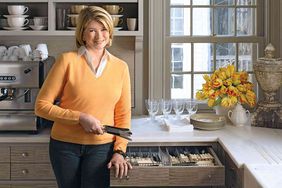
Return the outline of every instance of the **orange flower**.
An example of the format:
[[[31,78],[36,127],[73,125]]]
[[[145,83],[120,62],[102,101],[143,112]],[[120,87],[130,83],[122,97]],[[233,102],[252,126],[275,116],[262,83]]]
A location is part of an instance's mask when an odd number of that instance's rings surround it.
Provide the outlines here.
[[[216,79],[212,82],[212,87],[215,88],[220,88],[218,87],[222,86],[222,80],[218,78]]]
[[[235,72],[235,65],[228,65],[227,67],[223,67],[218,69],[211,75],[203,75],[205,82],[202,86],[201,90],[197,91],[196,96],[197,100],[207,100],[208,106],[212,107],[219,104],[220,106],[230,107],[234,105],[239,101],[243,104],[247,104],[254,108],[256,101],[256,96],[253,90],[253,84],[248,81],[248,76],[247,72]]]

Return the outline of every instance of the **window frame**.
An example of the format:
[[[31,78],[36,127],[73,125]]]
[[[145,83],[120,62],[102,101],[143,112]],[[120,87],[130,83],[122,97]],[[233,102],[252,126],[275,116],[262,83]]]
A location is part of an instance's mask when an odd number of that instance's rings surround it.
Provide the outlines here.
[[[263,26],[264,20],[259,18],[262,18],[264,13],[261,8],[261,4],[263,4],[263,0],[257,0],[256,19],[256,36],[224,36],[220,35],[218,36],[214,35],[208,36],[192,36],[192,25],[190,28],[190,35],[182,36],[170,36],[170,8],[181,7],[189,7],[193,6],[190,1],[190,5],[177,6],[170,6],[170,0],[165,0],[163,5],[164,9],[163,14],[164,20],[163,20],[165,31],[163,36],[164,50],[163,57],[164,61],[163,65],[165,70],[163,76],[164,81],[163,82],[163,92],[164,90],[163,97],[166,98],[171,98],[171,85],[170,80],[171,74],[175,73],[170,71],[171,55],[171,43],[212,43],[213,46],[217,43],[225,43],[229,42],[232,43],[236,43],[236,61],[238,65],[238,58],[239,60],[238,47],[239,43],[258,43],[258,54],[252,54],[259,58],[262,51],[265,45],[265,38],[262,34],[264,29]],[[192,68],[191,72],[183,72],[183,74],[187,73],[191,73],[191,96],[193,96],[194,90],[193,80],[195,75],[193,71],[193,45],[191,45],[191,56]],[[214,49],[213,61],[216,62],[216,54],[215,56],[216,51]],[[196,74],[207,73],[211,73],[214,71],[208,72],[203,72],[195,71]],[[191,15],[193,12],[190,8],[190,23],[192,24],[191,20],[193,19]],[[207,105],[203,104],[201,108],[207,108]],[[208,6],[202,6],[198,5],[194,7],[206,7]],[[258,93],[258,87],[255,88],[256,93]],[[235,20],[235,28],[236,26],[236,18]],[[212,28],[212,32],[214,32],[214,28]],[[208,7],[214,7],[212,5]],[[235,5],[229,7],[235,7]],[[254,86],[257,86],[256,82]],[[236,30],[234,34],[236,34]]]

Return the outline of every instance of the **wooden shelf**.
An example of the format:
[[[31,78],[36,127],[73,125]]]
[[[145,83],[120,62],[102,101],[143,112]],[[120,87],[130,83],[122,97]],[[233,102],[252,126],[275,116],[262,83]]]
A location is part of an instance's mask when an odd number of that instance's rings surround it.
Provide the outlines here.
[[[75,35],[75,31],[49,31],[45,30],[39,31],[27,30],[15,31],[1,30],[0,32],[0,36],[73,36]],[[116,31],[115,33],[114,31],[114,36],[142,36],[142,32],[138,31]]]

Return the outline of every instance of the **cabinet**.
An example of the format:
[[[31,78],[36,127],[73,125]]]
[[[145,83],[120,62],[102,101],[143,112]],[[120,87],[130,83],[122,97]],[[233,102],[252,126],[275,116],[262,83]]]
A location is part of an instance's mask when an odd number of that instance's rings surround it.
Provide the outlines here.
[[[57,187],[48,155],[48,144],[12,144],[8,145],[0,145],[0,182],[0,188],[2,187],[9,188],[7,187],[16,188],[28,188],[32,187],[37,188],[55,188]],[[5,183],[8,185],[1,185]]]
[[[56,8],[65,8],[66,10],[70,9],[71,5],[81,5],[79,4],[101,6],[111,4],[119,5],[123,7],[125,11],[121,12],[123,21],[122,25],[122,29],[114,32],[114,35],[119,36],[143,36],[143,0],[115,0],[117,1],[106,0],[45,0],[1,0],[0,7],[1,19],[3,19],[4,15],[8,15],[7,5],[11,5],[20,4],[29,7],[29,11],[24,15],[29,15],[28,18],[32,23],[32,18],[37,17],[48,17],[48,26],[47,30],[42,30],[36,31],[29,28],[20,31],[6,30],[1,27],[0,34],[2,36],[15,36],[35,36],[74,36],[75,31],[67,29],[64,30],[56,30]],[[126,18],[133,17],[137,18],[138,22],[136,31],[128,31],[126,25]]]
[[[0,41],[1,45],[11,46],[23,44],[30,44],[34,46],[40,43],[46,43],[48,46],[49,55],[52,56],[57,57],[62,53],[68,51],[72,51],[76,49],[74,39],[75,31],[71,30],[56,30],[56,8],[64,8],[68,9],[73,5],[82,5],[80,4],[102,6],[108,4],[114,5],[113,4],[122,6],[124,9],[122,19],[123,17],[123,29],[118,31],[114,31],[114,36],[115,36],[113,44],[108,50],[113,54],[126,62],[129,67],[131,82],[131,93],[132,113],[135,115],[141,115],[144,111],[144,93],[143,89],[144,85],[144,75],[143,70],[144,68],[143,61],[143,0],[0,0],[0,35],[1,37]],[[8,14],[7,5],[15,5],[17,4],[24,5],[30,8],[26,14],[30,20],[36,16],[47,17],[48,19],[48,26],[47,30],[34,31],[29,28],[25,30],[13,31],[15,30],[4,30],[1,26],[1,20],[5,18],[2,16]],[[125,25],[127,17],[137,17],[137,30],[133,31],[128,31]]]
[[[134,168],[129,173],[129,178],[118,179],[114,177],[114,171],[111,169],[111,186],[116,187],[142,187],[151,186],[164,187],[187,186],[218,187],[223,187],[225,182],[225,168],[217,156],[216,152],[210,144],[201,144],[201,146],[188,146],[188,144],[168,143],[163,143],[160,145],[156,143],[141,146],[132,144],[128,147],[127,155],[129,156],[128,160],[133,164]],[[0,177],[0,187],[23,188],[55,188],[57,187],[48,154],[48,144],[33,144],[27,143],[25,144],[4,144],[0,145],[0,166],[1,170]],[[175,162],[174,157],[184,154],[188,156],[189,152],[191,154],[209,153],[212,158],[212,164],[202,164],[192,160],[191,157],[189,162],[179,160],[179,162]],[[148,158],[152,159],[152,163],[143,161],[138,164],[132,160],[139,158],[137,160]]]
[[[244,174],[244,169],[242,168],[238,168],[228,153],[223,149],[221,145],[217,144],[214,144],[213,147],[216,152],[218,157],[225,167],[225,187],[228,188],[242,188],[244,183],[244,178],[243,180]]]
[[[228,154],[226,152],[225,157],[225,164],[226,170],[225,174],[226,178],[226,188],[242,188],[244,183],[243,179],[244,175],[244,169],[242,168],[238,168]]]

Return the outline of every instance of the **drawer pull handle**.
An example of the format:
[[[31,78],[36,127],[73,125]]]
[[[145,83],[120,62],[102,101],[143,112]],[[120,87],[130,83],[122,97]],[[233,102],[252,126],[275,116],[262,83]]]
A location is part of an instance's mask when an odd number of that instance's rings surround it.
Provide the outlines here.
[[[28,174],[29,173],[27,169],[23,169],[22,172],[22,174]]]
[[[23,157],[27,157],[28,155],[28,153],[26,152],[24,152],[20,155]]]

